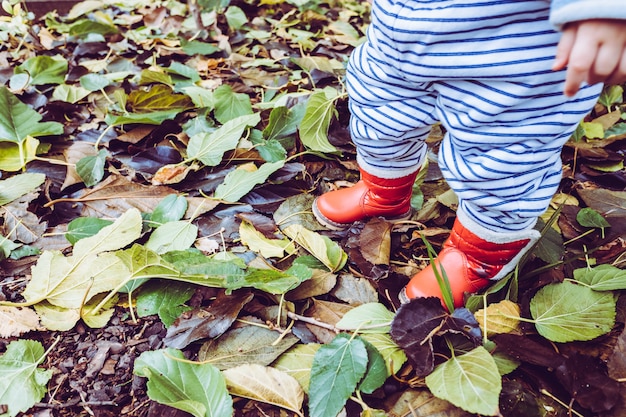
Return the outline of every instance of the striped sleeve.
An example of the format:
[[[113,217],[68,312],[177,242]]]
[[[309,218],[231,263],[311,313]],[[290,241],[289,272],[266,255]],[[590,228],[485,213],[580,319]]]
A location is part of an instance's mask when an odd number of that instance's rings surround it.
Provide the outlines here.
[[[559,29],[564,25],[570,22],[593,19],[626,19],[626,9],[624,0],[552,0],[551,5],[551,9],[550,22]]]

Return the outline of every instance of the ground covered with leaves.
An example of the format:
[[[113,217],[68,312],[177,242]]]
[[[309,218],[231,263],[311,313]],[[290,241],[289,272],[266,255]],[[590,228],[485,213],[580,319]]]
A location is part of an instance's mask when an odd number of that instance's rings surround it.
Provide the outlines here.
[[[431,161],[415,184],[412,219],[394,224],[375,218],[342,232],[326,231],[310,214],[313,197],[359,180],[347,127],[349,115],[342,81],[349,52],[363,40],[370,6],[364,2],[254,0],[209,2],[103,0],[78,3],[68,14],[35,16],[15,1],[2,2],[7,15],[0,18],[0,276],[0,414],[39,416],[337,416],[466,416],[470,415],[541,416],[620,416],[626,414],[626,341],[623,291],[626,287],[626,173],[625,168],[626,108],[622,86],[607,86],[593,113],[582,124],[563,152],[564,176],[560,190],[539,226],[544,236],[517,272],[482,294],[468,297],[465,307],[448,314],[437,300],[421,298],[401,307],[396,296],[411,276],[425,266],[446,238],[455,217],[456,200],[435,166],[437,145],[444,132],[435,125],[430,137]]]

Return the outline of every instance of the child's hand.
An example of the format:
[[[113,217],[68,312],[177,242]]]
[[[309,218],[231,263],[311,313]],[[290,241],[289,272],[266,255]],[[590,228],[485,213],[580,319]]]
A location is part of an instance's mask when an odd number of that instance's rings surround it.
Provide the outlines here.
[[[567,24],[563,30],[562,38],[558,44],[556,58],[552,69],[557,70],[567,67],[566,78],[564,90],[565,95],[572,96],[578,91],[581,83],[585,81],[589,84],[604,82],[610,84],[618,84],[626,81],[626,20],[594,19]]]

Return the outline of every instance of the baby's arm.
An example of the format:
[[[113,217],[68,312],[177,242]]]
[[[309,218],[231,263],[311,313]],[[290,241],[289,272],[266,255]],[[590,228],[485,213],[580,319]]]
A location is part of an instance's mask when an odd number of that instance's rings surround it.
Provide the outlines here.
[[[563,29],[562,37],[558,45],[556,57],[553,67],[554,71],[567,67],[566,78],[564,90],[565,95],[573,96],[578,90],[583,80],[590,84],[601,82],[616,84],[626,82],[626,21],[622,20],[602,19],[593,19],[568,23]]]

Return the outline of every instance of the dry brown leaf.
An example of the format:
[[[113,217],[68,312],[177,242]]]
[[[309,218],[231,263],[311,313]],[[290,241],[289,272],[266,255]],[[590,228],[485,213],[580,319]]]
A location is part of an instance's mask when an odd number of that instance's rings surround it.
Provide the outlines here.
[[[21,308],[4,306],[0,306],[0,337],[5,338],[14,337],[18,337],[30,331],[40,331],[45,329],[40,325],[40,321],[39,317],[35,311],[29,308]]]
[[[362,255],[367,261],[374,265],[388,265],[390,259],[391,237],[391,230],[394,224],[378,218],[372,218],[364,227],[360,235],[359,239]]]
[[[345,313],[353,308],[353,307],[346,304],[313,299],[314,303],[313,306],[306,311],[306,316],[324,324],[333,326],[342,318]],[[335,332],[326,328],[315,325],[317,324],[306,323],[307,328],[312,332],[321,343],[330,343],[336,335]]]
[[[378,293],[370,281],[365,278],[358,278],[351,274],[341,274],[338,279],[338,283],[331,293],[332,295],[345,302],[353,306],[369,303],[378,302]]]
[[[77,173],[75,164],[83,158],[89,156],[93,156],[97,155],[98,151],[93,143],[82,141],[74,141],[71,146],[65,149],[63,153],[65,158],[65,162],[68,163],[65,180],[61,188],[61,190],[75,184],[82,183],[83,179]]]
[[[31,201],[38,196],[38,193],[29,193],[10,203],[5,205],[0,208],[0,214],[4,220],[4,234],[11,240],[15,240],[26,244],[30,244],[40,239],[47,229],[47,222],[41,222],[38,216],[28,211],[28,206]]]
[[[329,293],[335,286],[337,281],[337,274],[328,271],[318,270],[314,270],[311,278],[305,281],[293,290],[288,292],[286,296],[286,299],[293,301],[301,300]]]
[[[178,194],[177,190],[164,186],[147,186],[132,182],[119,175],[111,175],[93,188],[85,191],[79,198],[63,198],[47,202],[46,207],[65,202],[72,203],[83,203],[82,217],[117,218],[131,208],[136,208],[145,213],[152,212],[163,198],[171,194]],[[198,215],[208,212],[217,206],[219,202],[199,197],[187,197],[189,205],[184,217],[189,218],[192,214]]]

